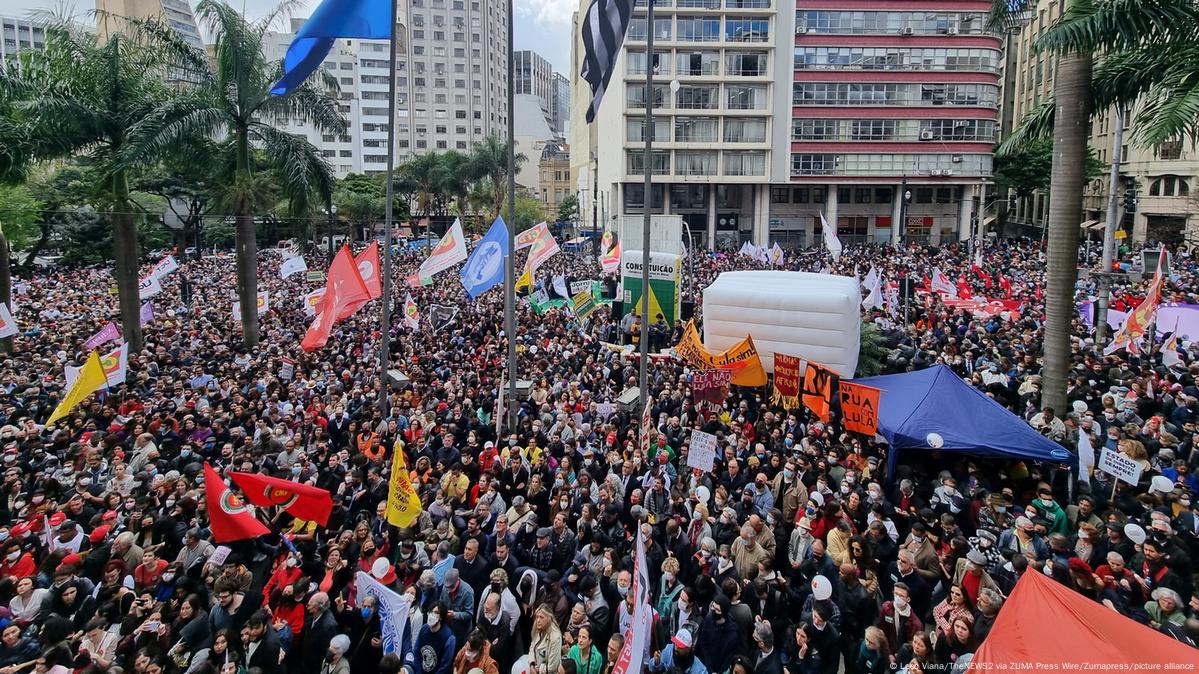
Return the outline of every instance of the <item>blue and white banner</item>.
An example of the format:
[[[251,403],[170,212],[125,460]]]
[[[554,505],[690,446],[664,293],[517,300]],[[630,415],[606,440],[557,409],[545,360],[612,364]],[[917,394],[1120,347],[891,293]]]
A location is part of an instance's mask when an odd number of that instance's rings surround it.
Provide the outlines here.
[[[367,596],[374,597],[376,601],[376,608],[380,617],[381,635],[383,643],[382,650],[384,654],[401,651],[405,627],[408,622],[409,603],[406,597],[393,591],[365,572],[357,571],[356,584],[358,601],[361,605],[362,598]]]
[[[485,235],[474,248],[460,273],[462,283],[472,300],[504,281],[504,260],[508,253],[508,232],[506,224],[501,217],[497,217]]]

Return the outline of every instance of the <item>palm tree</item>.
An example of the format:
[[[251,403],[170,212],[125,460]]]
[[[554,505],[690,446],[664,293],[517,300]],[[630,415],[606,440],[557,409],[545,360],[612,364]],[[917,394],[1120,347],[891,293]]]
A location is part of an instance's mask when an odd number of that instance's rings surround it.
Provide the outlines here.
[[[1071,358],[1071,324],[1075,310],[1074,292],[1077,275],[1078,224],[1081,220],[1087,150],[1094,96],[1099,91],[1102,110],[1113,104],[1130,104],[1145,96],[1148,119],[1158,126],[1147,137],[1165,137],[1179,131],[1180,124],[1191,131],[1199,111],[1199,83],[1194,76],[1197,70],[1199,7],[1193,0],[1075,0],[1038,43],[1037,48],[1053,52],[1058,57],[1051,113],[1047,104],[1034,114],[1043,131],[1052,120],[1053,153],[1047,235],[1046,325],[1044,335],[1042,405],[1060,411],[1066,407],[1066,387]],[[1028,1],[995,0],[992,17],[1000,22],[1028,9]],[[1170,78],[1188,70],[1193,76],[1188,80],[1163,82],[1158,74],[1128,68],[1131,63],[1142,65],[1153,59]],[[1091,88],[1095,57],[1100,59],[1101,86]],[[1171,45],[1179,51],[1170,54]]]
[[[507,188],[507,174],[508,146],[498,135],[493,133],[474,145],[471,151],[471,161],[474,167],[473,174],[489,182],[491,196],[490,211],[492,220],[499,216],[506,200]],[[527,160],[524,154],[516,153],[514,160],[514,170],[518,171]]]
[[[245,346],[254,348],[259,339],[257,312],[257,250],[255,213],[263,203],[274,203],[266,194],[274,184],[265,172],[257,172],[251,148],[260,149],[293,213],[303,211],[315,194],[324,202],[330,202],[334,178],[328,164],[312,144],[276,128],[281,119],[302,121],[323,134],[344,133],[346,124],[337,107],[334,84],[321,69],[322,87],[312,80],[283,97],[269,93],[281,73],[280,64],[267,61],[263,53],[264,36],[289,5],[282,5],[257,22],[248,22],[237,10],[219,0],[201,0],[195,11],[214,40],[214,70],[207,69],[207,56],[177,41],[173,45],[175,52],[200,80],[194,91],[164,109],[144,126],[148,140],[135,146],[130,154],[159,151],[194,136],[226,139],[223,146],[233,171],[232,183],[224,186],[225,202],[235,215],[237,286]]]
[[[415,155],[401,166],[399,172],[411,186],[416,207],[412,218],[418,222],[430,218],[434,210],[438,196],[440,170],[439,157],[436,152],[431,151]],[[425,233],[427,240],[431,234],[428,226]],[[426,241],[426,250],[431,245]]]
[[[100,189],[113,230],[114,270],[124,338],[136,352],[142,348],[138,278],[139,249],[134,210],[130,197],[130,173],[164,156],[161,152],[148,152],[135,160],[125,156],[125,148],[140,141],[139,126],[170,101],[170,92],[162,82],[163,55],[141,31],[111,37],[103,44],[98,44],[95,35],[74,29],[67,22],[53,22],[48,26],[45,51],[22,53],[20,67],[0,69],[0,97],[12,104],[14,116],[0,126],[0,147],[10,146],[10,138],[21,146],[24,159],[55,159],[82,155],[101,175]],[[7,172],[21,169],[20,163],[11,155],[0,163]]]

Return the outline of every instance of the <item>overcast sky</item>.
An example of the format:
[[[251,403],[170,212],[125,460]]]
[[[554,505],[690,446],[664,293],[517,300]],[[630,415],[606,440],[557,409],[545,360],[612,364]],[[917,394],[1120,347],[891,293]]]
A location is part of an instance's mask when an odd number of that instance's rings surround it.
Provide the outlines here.
[[[569,77],[571,16],[577,5],[576,0],[514,0],[516,17],[514,41],[517,49],[532,49],[548,59],[558,71]],[[52,8],[67,5],[81,13],[94,9],[94,0],[26,0],[0,0],[0,14],[21,17],[30,10]],[[259,18],[269,9],[277,5],[279,0],[230,0],[236,5],[239,1],[245,8],[245,12],[252,18]],[[320,0],[300,0],[309,8],[316,6]],[[295,13],[299,17],[304,17],[310,12],[306,9]]]

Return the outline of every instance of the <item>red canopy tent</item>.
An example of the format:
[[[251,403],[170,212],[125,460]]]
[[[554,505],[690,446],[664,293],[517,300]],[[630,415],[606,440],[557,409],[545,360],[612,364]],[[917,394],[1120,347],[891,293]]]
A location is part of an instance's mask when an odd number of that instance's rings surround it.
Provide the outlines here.
[[[971,666],[978,671],[1033,667],[1037,664],[1051,665],[1058,670],[1068,662],[1070,669],[1085,669],[1085,663],[1108,665],[1123,663],[1148,671],[1189,671],[1199,667],[1199,651],[1120,614],[1079,594],[1036,571],[1031,570],[1024,574],[1003,606],[987,638],[974,655]]]

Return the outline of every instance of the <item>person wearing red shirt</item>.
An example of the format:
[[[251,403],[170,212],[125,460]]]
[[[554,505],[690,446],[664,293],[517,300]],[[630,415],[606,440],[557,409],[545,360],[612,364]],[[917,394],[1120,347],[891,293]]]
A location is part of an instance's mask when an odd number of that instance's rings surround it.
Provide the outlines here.
[[[168,566],[168,562],[158,558],[153,550],[145,549],[142,556],[142,563],[134,569],[133,575],[136,588],[139,592],[147,588],[153,587],[159,583],[162,574]]]
[[[3,559],[0,563],[0,577],[11,578],[21,578],[35,576],[37,572],[37,566],[31,553],[22,551],[17,541],[12,541],[10,545],[6,547]]]
[[[298,559],[292,554],[285,552],[284,556],[278,560],[273,573],[264,586],[263,593],[264,602],[269,602],[273,591],[280,588],[285,588],[299,579],[303,573],[298,566]]]

